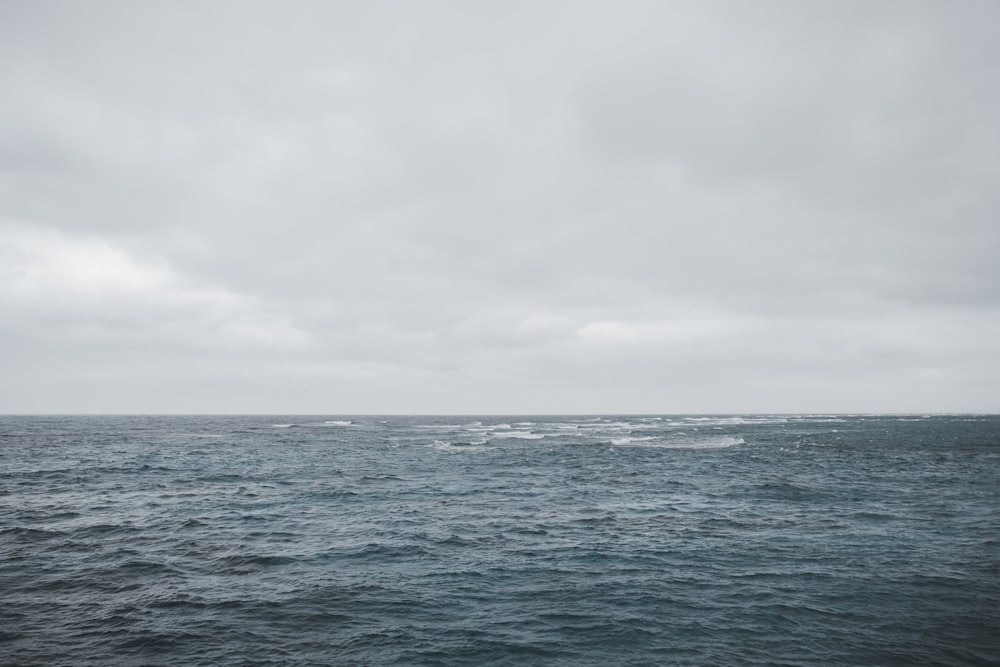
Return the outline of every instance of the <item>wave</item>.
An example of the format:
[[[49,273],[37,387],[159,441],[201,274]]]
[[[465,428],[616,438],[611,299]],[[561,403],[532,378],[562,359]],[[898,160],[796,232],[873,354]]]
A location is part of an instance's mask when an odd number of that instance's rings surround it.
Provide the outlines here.
[[[716,437],[681,439],[669,439],[650,437],[631,437],[615,438],[610,441],[612,445],[618,447],[641,447],[665,449],[721,449],[745,444],[745,440],[738,436],[720,436]]]
[[[436,440],[426,446],[430,448],[450,452],[478,452],[490,450],[495,448],[483,446],[488,442],[485,440],[481,440],[466,442],[455,442]]]
[[[705,426],[761,425],[767,425],[784,424],[790,421],[788,417],[782,416],[769,416],[693,416],[683,417],[682,422],[692,425]]]
[[[323,423],[327,425],[344,426],[353,425],[353,421],[349,420],[327,420]]]
[[[610,443],[615,446],[624,446],[639,442],[652,441],[657,439],[652,436],[645,436],[641,437],[627,437],[613,438]]]

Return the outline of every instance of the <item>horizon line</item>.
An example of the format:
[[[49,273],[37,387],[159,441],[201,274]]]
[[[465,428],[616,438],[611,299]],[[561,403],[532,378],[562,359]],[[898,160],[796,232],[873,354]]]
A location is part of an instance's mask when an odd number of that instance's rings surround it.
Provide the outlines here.
[[[130,416],[163,417],[175,416],[202,417],[271,417],[275,416],[298,417],[502,417],[521,416],[544,417],[584,417],[659,416],[663,417],[680,416],[1000,416],[1000,412],[984,412],[980,411],[958,412],[907,411],[865,412],[852,411],[842,412],[802,411],[713,411],[709,412],[551,412],[541,413],[519,412],[468,412],[360,413],[334,413],[310,412],[306,413],[284,412],[138,412],[0,412],[0,417],[41,417],[45,416],[80,417],[125,417]]]

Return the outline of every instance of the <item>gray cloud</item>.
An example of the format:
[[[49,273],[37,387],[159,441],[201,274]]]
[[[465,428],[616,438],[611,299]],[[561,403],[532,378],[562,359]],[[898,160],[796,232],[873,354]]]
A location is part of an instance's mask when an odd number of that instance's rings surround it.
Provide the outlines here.
[[[3,411],[273,412],[996,411],[1000,388],[1000,276],[994,256],[1000,245],[993,163],[1000,148],[1000,50],[990,33],[1000,14],[993,2],[712,2],[539,3],[377,2],[9,3],[0,10],[0,362]]]

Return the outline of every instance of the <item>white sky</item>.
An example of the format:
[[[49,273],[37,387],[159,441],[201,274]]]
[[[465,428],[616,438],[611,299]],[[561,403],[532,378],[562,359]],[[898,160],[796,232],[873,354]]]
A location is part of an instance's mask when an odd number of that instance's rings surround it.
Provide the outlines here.
[[[1000,4],[993,0],[665,1],[131,2],[0,2],[0,412],[483,413],[1000,411]]]

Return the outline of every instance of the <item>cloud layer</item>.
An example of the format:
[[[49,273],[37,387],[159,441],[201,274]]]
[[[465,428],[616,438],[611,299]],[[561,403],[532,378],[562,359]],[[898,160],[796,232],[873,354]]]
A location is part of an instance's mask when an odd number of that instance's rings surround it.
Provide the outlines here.
[[[996,411],[1000,402],[1000,204],[994,166],[1000,147],[1000,47],[992,34],[1000,9],[994,2],[730,2],[338,2],[7,3],[0,14],[0,412],[59,412],[488,413],[808,411]]]

